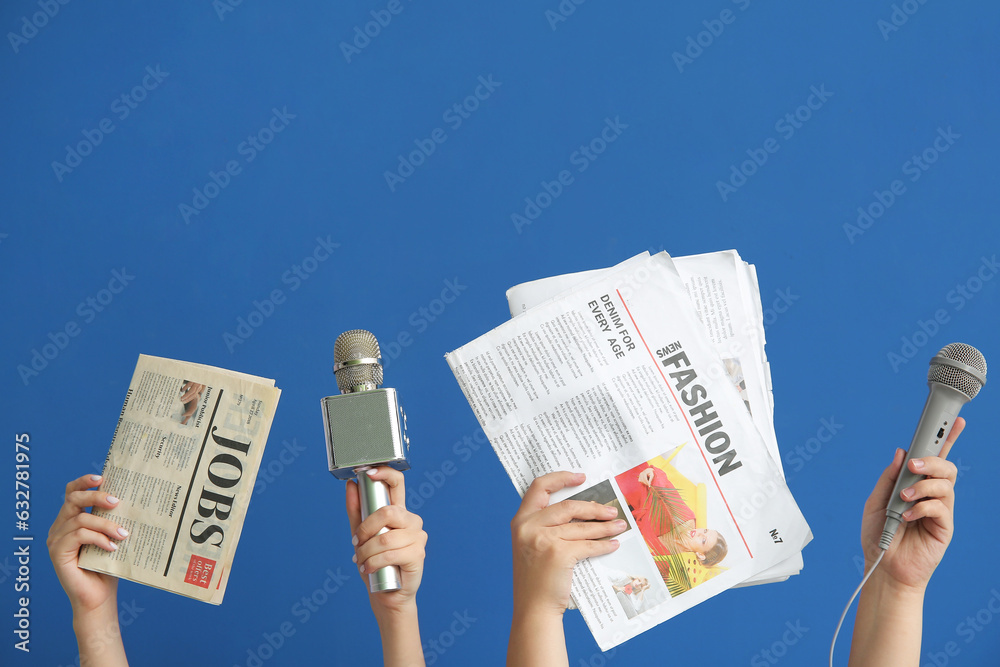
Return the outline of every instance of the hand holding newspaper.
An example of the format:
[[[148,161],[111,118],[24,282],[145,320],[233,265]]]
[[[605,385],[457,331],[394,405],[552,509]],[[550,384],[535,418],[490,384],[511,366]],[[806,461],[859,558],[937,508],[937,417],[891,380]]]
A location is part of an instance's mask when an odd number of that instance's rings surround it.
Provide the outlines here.
[[[664,252],[656,256],[640,255],[609,270],[562,278],[566,289],[446,357],[462,389],[520,495],[535,477],[560,469],[587,473],[588,489],[569,489],[553,496],[553,503],[568,497],[612,505],[629,524],[617,552],[578,563],[574,573],[573,597],[603,651],[608,649],[726,589],[761,576],[786,576],[800,568],[799,553],[812,536],[782,477],[772,440],[770,391],[761,341],[722,359],[719,347],[736,343],[736,302],[730,308],[710,283],[702,286],[701,319],[672,260]],[[754,360],[747,365],[759,370],[749,383],[738,375],[741,357]],[[526,304],[547,291],[520,286]],[[749,410],[759,411],[766,439]],[[511,297],[512,312],[519,312],[516,294]]]
[[[113,553],[89,545],[80,550],[79,567],[168,590],[214,604],[221,603],[280,392],[270,380],[208,366],[140,355],[104,466],[101,490],[120,498],[114,510],[94,510],[94,514],[111,519],[128,530],[130,535]]]

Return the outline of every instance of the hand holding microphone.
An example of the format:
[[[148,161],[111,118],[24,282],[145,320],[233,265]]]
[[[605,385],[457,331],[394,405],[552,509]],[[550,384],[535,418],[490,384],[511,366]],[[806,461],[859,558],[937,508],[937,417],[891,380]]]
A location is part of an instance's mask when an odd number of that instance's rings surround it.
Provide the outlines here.
[[[898,478],[890,496],[887,508],[885,525],[879,544],[880,549],[887,550],[903,518],[903,514],[912,508],[914,503],[920,497],[913,493],[913,500],[907,501],[900,496],[902,491],[914,488],[924,477],[925,472],[914,472],[910,467],[911,460],[939,456],[949,434],[954,429],[959,412],[964,405],[975,397],[986,382],[986,363],[982,354],[974,347],[961,343],[953,343],[946,346],[931,360],[928,375],[929,395]],[[960,427],[954,436],[961,432]]]
[[[364,330],[351,330],[340,335],[334,345],[334,370],[341,395],[323,398],[321,402],[330,473],[339,479],[357,481],[359,509],[362,522],[379,509],[393,504],[385,477],[377,474],[375,479],[368,472],[377,466],[388,466],[402,472],[410,467],[407,457],[409,442],[405,429],[405,415],[401,409],[394,389],[380,389],[383,378],[378,342],[372,333]],[[375,593],[399,590],[402,586],[399,566],[391,565],[368,572],[370,592]],[[391,528],[387,525],[379,529],[379,534],[387,533]],[[402,476],[397,483],[402,493]]]
[[[351,532],[355,542],[355,561],[363,578],[387,565],[399,566],[402,587],[394,591],[380,591],[369,595],[373,610],[381,625],[387,615],[398,614],[415,605],[415,595],[421,583],[427,535],[422,529],[422,518],[405,509],[404,474],[389,467],[377,467],[364,472],[374,480],[388,485],[391,504],[388,509],[375,513],[366,520],[362,520],[358,485],[350,481],[346,485],[346,506]]]
[[[409,469],[405,416],[397,401],[395,389],[379,389],[383,379],[378,341],[369,331],[351,330],[338,337],[334,347],[334,370],[341,395],[323,398],[321,402],[330,473],[340,479],[348,480],[346,492],[346,504],[355,550],[355,560],[363,577],[367,575],[370,604],[378,622],[382,643],[383,664],[389,667],[423,665],[417,608],[415,596],[422,577],[426,536],[420,517],[406,510],[403,471]]]
[[[908,451],[897,449],[892,464],[883,472],[865,505],[862,526],[862,544],[865,551],[866,573],[841,615],[830,646],[829,665],[833,667],[836,640],[852,601],[861,593],[851,651],[851,665],[916,664],[919,660],[924,588],[944,554],[953,534],[954,485],[957,479],[957,467],[945,458],[964,428],[965,420],[958,416],[960,409],[979,393],[986,380],[986,363],[982,354],[972,346],[954,342],[946,346],[931,360],[928,375],[929,394]],[[906,521],[905,532],[893,543],[899,525]],[[886,563],[876,575],[876,569],[884,559]],[[874,573],[873,585],[865,586]]]

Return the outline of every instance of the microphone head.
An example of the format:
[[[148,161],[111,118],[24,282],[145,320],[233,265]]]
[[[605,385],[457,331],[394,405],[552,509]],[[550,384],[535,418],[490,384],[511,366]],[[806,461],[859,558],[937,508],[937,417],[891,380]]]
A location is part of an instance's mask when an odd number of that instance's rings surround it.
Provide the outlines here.
[[[380,362],[380,350],[378,341],[370,331],[358,329],[344,332],[336,339],[334,347],[334,370],[339,390],[344,393],[373,390],[383,383],[383,369]]]
[[[931,359],[928,374],[928,382],[936,382],[952,388],[967,396],[970,400],[974,398],[986,382],[987,365],[984,357],[980,351],[969,345],[961,343],[952,343],[941,349],[935,357]]]

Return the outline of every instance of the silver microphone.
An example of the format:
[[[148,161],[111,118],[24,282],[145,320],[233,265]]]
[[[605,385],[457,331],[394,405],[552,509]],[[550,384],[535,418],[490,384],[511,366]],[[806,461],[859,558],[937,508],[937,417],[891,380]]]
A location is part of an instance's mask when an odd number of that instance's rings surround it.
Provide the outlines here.
[[[351,330],[339,335],[334,346],[334,372],[341,395],[325,397],[321,400],[329,469],[336,478],[344,480],[356,479],[359,489],[362,521],[379,508],[390,505],[388,486],[384,482],[372,480],[364,471],[376,466],[387,465],[401,471],[409,469],[408,453],[409,447],[405,414],[399,405],[395,389],[380,389],[383,379],[379,345],[374,335],[366,330]],[[369,588],[372,593],[398,590],[402,586],[398,566],[389,566],[369,573]],[[389,531],[384,527],[379,534]]]
[[[903,512],[913,506],[914,502],[903,502],[899,492],[921,480],[923,476],[909,471],[907,465],[910,459],[938,455],[962,407],[976,396],[986,381],[986,362],[982,353],[972,346],[961,343],[953,343],[946,346],[931,360],[928,375],[929,395],[901,471],[894,488],[886,512],[887,518],[880,542],[880,548],[884,550],[889,547],[901,521]]]

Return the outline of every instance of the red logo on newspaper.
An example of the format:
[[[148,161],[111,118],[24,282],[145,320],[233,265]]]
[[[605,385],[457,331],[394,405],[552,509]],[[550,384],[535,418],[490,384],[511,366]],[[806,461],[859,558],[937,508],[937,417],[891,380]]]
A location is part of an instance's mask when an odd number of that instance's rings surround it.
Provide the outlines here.
[[[208,588],[216,565],[216,561],[192,555],[189,563],[184,582],[192,584],[204,588]]]

